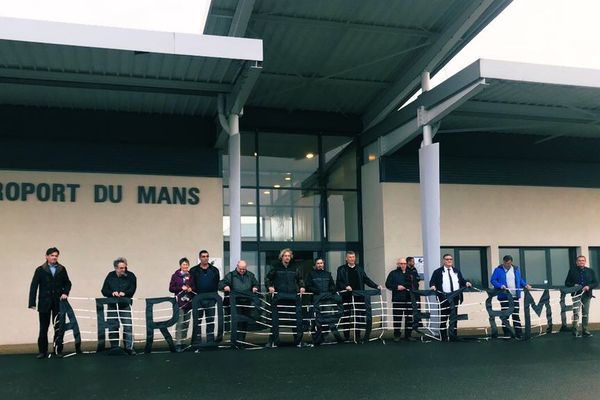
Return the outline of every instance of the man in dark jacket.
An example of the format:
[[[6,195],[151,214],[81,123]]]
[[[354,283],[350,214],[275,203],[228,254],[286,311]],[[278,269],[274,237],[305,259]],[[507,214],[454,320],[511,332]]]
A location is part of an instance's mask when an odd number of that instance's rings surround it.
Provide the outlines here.
[[[116,303],[107,305],[108,310],[107,315],[109,330],[109,337],[112,348],[118,347],[119,339],[119,324],[123,324],[123,333],[125,345],[125,352],[130,355],[136,354],[133,344],[133,336],[131,311],[132,297],[134,296],[137,286],[137,280],[134,274],[128,270],[127,259],[120,257],[113,262],[114,270],[107,275],[104,281],[101,291],[105,297],[119,299]]]
[[[259,285],[255,276],[252,272],[247,270],[247,262],[241,259],[236,265],[236,269],[228,273],[219,283],[219,289],[227,295],[232,291],[234,291],[245,294],[256,294],[259,290]],[[253,317],[253,311],[251,298],[239,297],[236,300],[236,313],[249,318]],[[246,333],[248,326],[247,320],[240,320],[237,324],[237,333],[235,338],[232,337],[232,342],[245,341]]]
[[[54,324],[54,352],[57,357],[62,357],[63,340],[63,332],[59,331],[56,321],[59,311],[59,301],[63,301],[67,300],[71,287],[71,282],[69,279],[66,268],[57,262],[60,252],[55,246],[46,250],[46,262],[42,265],[36,268],[30,287],[28,305],[30,309],[36,310],[36,293],[39,289],[37,308],[39,316],[38,355],[35,357],[39,359],[47,358],[48,352],[48,328],[51,320]]]
[[[582,330],[581,335],[585,337],[593,336],[588,329],[589,306],[592,295],[593,289],[597,287],[598,283],[596,279],[594,271],[590,268],[586,266],[586,257],[581,255],[576,258],[576,268],[571,268],[568,273],[565,282],[565,286],[570,287],[578,285],[582,288],[572,295],[574,296],[581,295],[580,302],[582,313]],[[579,320],[580,307],[574,302],[572,331],[574,336],[579,336],[577,325]]]
[[[399,342],[401,335],[400,329],[403,318],[404,324],[405,340],[409,340],[412,332],[412,305],[410,291],[418,289],[419,276],[416,269],[408,269],[407,260],[403,258],[399,258],[396,263],[397,268],[389,273],[385,283],[386,288],[392,292],[393,319],[394,333],[394,341]]]
[[[450,316],[454,311],[458,312],[458,304],[463,302],[463,297],[460,292],[459,301],[452,304],[446,299],[449,294],[465,287],[471,287],[471,283],[465,280],[462,275],[461,271],[453,266],[453,256],[450,254],[443,254],[443,265],[434,271],[430,280],[430,285],[431,289],[437,291],[437,295],[440,305],[440,324],[439,328],[442,341],[447,341],[449,336],[456,339],[457,331],[457,323],[453,320],[448,326],[448,321]]]
[[[182,352],[183,348],[182,344],[187,335],[188,330],[193,298],[196,290],[194,282],[189,272],[189,260],[185,257],[179,260],[180,268],[172,274],[169,286],[169,291],[174,294],[179,308],[179,317],[176,326],[176,352]]]
[[[283,294],[305,294],[305,286],[301,269],[292,262],[293,254],[290,248],[286,248],[281,251],[279,255],[279,262],[270,269],[265,278],[265,284],[270,294],[280,293]],[[277,304],[284,307],[279,312],[291,310],[292,306],[296,306],[296,300],[280,299]],[[267,346],[276,347],[279,342],[279,329],[273,329],[271,337]],[[295,323],[296,319],[288,317],[279,319],[282,321]],[[297,328],[295,327],[292,329],[297,342],[298,336]],[[274,309],[273,311],[279,311]]]
[[[325,295],[333,295],[336,290],[335,282],[330,272],[325,270],[324,260],[318,257],[315,261],[314,268],[308,275],[306,279],[306,287],[309,292],[313,293],[313,301],[320,298]],[[323,324],[318,321],[316,314],[313,326],[313,343],[316,347],[323,343],[324,339],[323,330]],[[314,310],[315,308],[320,307],[326,312],[336,311],[330,308],[337,307],[335,303],[322,304],[320,303],[313,303]],[[328,324],[329,329],[337,336],[339,336],[335,324]],[[340,302],[341,298],[337,295],[336,295]]]
[[[353,298],[356,303],[364,303],[365,297],[351,294],[353,290],[364,290],[365,284],[371,288],[382,289],[382,287],[370,279],[366,274],[363,268],[356,263],[356,254],[352,251],[346,251],[346,264],[339,266],[337,272],[336,284],[339,291],[343,291],[342,298],[345,310],[342,325],[345,339],[349,341],[351,326],[353,320],[352,316],[354,311],[355,318],[357,322],[364,324],[365,318],[365,309],[360,307],[353,311]],[[362,342],[359,331],[355,325],[354,330],[355,338],[358,343]]]
[[[200,263],[190,269],[190,274],[196,286],[196,294],[205,293],[217,295],[220,273],[218,269],[209,262],[209,254],[207,250],[201,250],[199,253]],[[213,300],[204,300],[200,302],[201,307],[198,311],[198,320],[193,323],[201,325],[203,316],[205,317],[207,338],[207,342],[214,342],[214,335],[216,328],[215,324],[216,302]]]

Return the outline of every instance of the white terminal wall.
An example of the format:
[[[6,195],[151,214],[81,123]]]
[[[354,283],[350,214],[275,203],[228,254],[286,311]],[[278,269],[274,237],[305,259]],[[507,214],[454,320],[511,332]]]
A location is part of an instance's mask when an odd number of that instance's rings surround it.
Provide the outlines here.
[[[81,185],[75,202],[40,202],[34,197],[26,201],[0,201],[0,251],[3,256],[2,274],[4,285],[3,300],[0,304],[0,345],[37,343],[38,313],[27,309],[28,292],[34,269],[45,261],[45,249],[56,245],[61,251],[59,262],[66,266],[73,285],[70,296],[83,297],[101,297],[100,289],[107,273],[113,270],[112,261],[120,255],[128,259],[130,269],[138,277],[138,289],[135,297],[155,297],[168,296],[169,277],[178,267],[178,259],[188,257],[194,266],[200,249],[206,249],[220,264],[223,257],[222,215],[222,178],[210,178],[108,174],[0,171],[0,182],[63,183],[76,183]],[[198,205],[137,204],[137,185],[200,188],[200,201]],[[123,185],[124,198],[121,203],[94,203],[93,188],[94,184]]]
[[[580,253],[589,258],[588,248],[600,245],[600,189],[547,187],[441,184],[441,246],[475,246],[488,248],[488,278],[496,266],[500,264],[499,247],[508,246],[518,247],[537,246],[546,247],[561,246],[576,247]],[[362,167],[363,215],[365,263],[368,274],[379,282],[384,282],[386,276],[395,266],[395,261],[399,257],[422,255],[419,183],[380,183],[378,162],[372,162]],[[482,310],[481,315],[469,315],[470,321],[459,322],[459,327],[479,326],[487,324],[487,315]],[[600,322],[600,304],[591,303],[590,322]],[[465,299],[466,304],[485,300],[485,295],[468,293]],[[553,309],[554,323],[560,323],[559,309]]]

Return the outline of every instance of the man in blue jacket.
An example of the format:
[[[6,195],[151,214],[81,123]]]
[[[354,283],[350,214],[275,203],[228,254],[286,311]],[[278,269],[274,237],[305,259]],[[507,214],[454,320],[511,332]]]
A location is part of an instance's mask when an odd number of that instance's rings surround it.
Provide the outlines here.
[[[502,311],[508,309],[509,305],[508,295],[512,296],[514,303],[514,310],[512,314],[512,322],[514,326],[514,336],[520,338],[522,334],[522,330],[520,320],[520,305],[519,300],[521,296],[521,292],[523,288],[531,289],[531,286],[523,279],[518,266],[513,266],[513,257],[506,254],[503,258],[503,264],[496,267],[490,280],[494,288],[505,290],[505,293],[499,293],[497,297],[500,302]],[[507,319],[503,321],[503,327],[505,334],[510,331]],[[509,336],[513,337],[512,332]]]

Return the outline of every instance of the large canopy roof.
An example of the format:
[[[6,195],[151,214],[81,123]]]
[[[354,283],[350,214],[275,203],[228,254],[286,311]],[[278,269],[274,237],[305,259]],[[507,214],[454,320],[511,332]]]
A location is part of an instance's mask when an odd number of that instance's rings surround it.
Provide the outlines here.
[[[367,132],[362,138],[365,145],[378,139],[382,155],[391,153],[420,135],[422,124],[433,124],[437,129],[438,134],[493,133],[539,135],[538,143],[566,136],[594,138],[600,138],[600,71],[586,69],[490,60],[478,60],[433,89],[423,94],[415,101]]]
[[[237,111],[247,105],[245,120],[277,125],[263,116],[272,114],[260,110],[279,110],[291,115],[297,112],[318,112],[322,121],[352,121],[352,131],[358,132],[382,120],[419,89],[422,70],[437,71],[500,12],[509,4],[510,0],[408,0],[402,1],[380,0],[370,1],[328,0],[213,0],[203,35],[187,35],[3,18],[0,22],[0,104],[196,116],[212,118],[217,115],[217,98],[221,93],[226,99],[226,109]],[[297,116],[295,121],[308,120]]]

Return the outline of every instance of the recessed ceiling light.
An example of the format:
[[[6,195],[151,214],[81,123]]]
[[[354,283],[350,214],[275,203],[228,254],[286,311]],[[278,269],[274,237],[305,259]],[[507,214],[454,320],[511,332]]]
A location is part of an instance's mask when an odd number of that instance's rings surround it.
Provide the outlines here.
[[[279,188],[282,187],[278,184],[275,184],[274,187],[275,188]]]
[[[254,202],[250,201],[246,204],[250,205],[254,205]]]
[[[310,159],[314,158],[315,155],[312,153],[307,153],[305,157],[308,159]]]
[[[263,194],[268,195],[272,192],[269,191],[264,191]]]
[[[368,160],[371,161],[373,161],[377,159],[377,156],[374,154],[369,154],[368,156]]]
[[[284,180],[289,181],[291,181],[291,177],[285,177]]]
[[[257,155],[257,153],[255,151],[254,154],[255,158]]]

